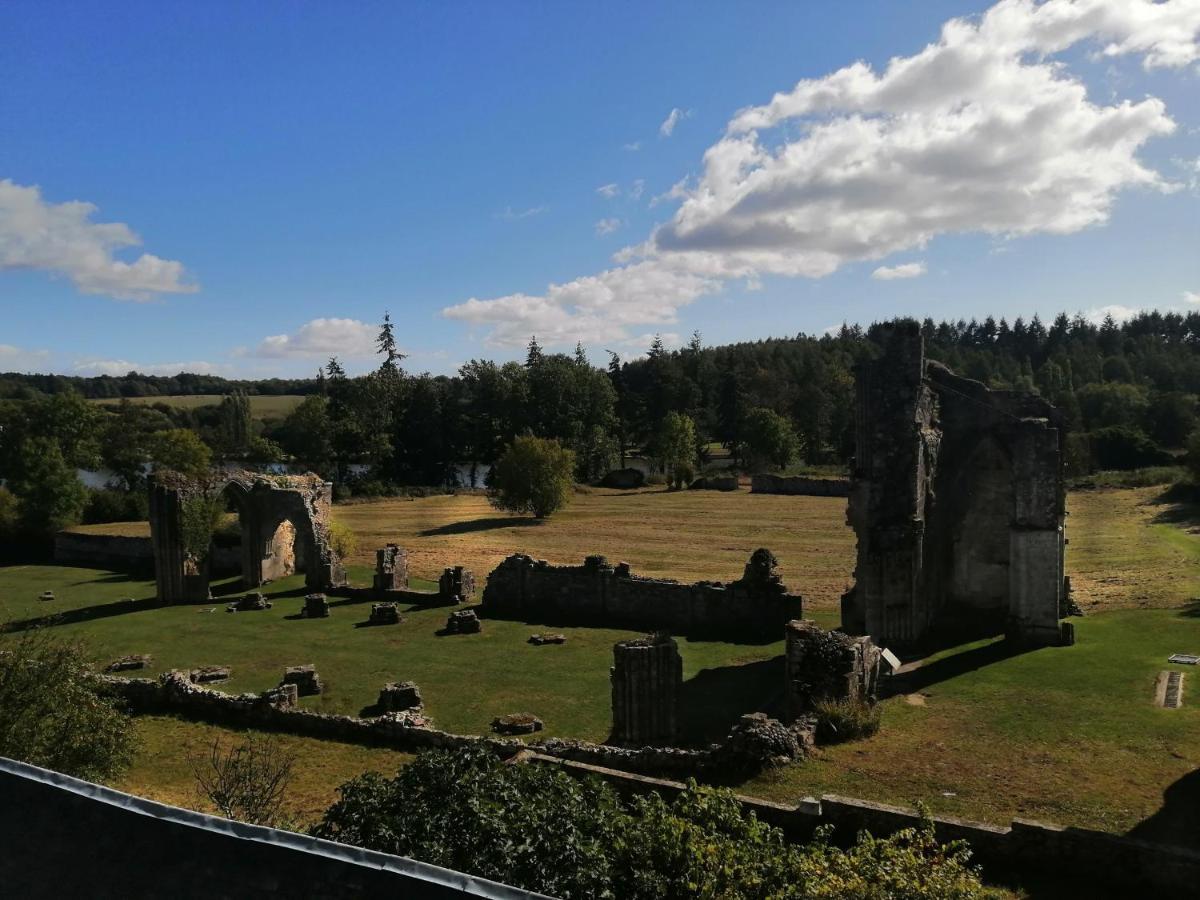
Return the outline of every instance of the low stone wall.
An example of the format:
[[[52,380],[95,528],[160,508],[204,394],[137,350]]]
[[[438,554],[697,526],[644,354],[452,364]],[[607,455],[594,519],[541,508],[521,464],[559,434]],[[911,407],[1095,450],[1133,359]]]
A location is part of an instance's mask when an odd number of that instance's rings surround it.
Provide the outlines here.
[[[489,575],[482,599],[481,614],[495,618],[515,618],[527,621],[608,627],[625,627],[648,631],[664,630],[676,634],[717,634],[724,637],[777,638],[787,621],[802,616],[802,597],[788,593],[780,582],[745,578],[731,583],[703,582],[685,584],[672,580],[646,578],[633,575],[627,564],[610,565],[603,556],[588,556],[583,566],[558,566],[520,554],[508,557]]]
[[[147,536],[127,536],[61,531],[54,536],[54,559],[57,564],[129,571],[153,571],[154,555],[151,538]],[[240,573],[241,559],[240,544],[229,547],[217,545],[208,558],[213,573]]]
[[[117,898],[168,897],[177,900],[209,900],[252,897],[423,898],[442,900],[464,897],[515,900],[542,896],[429,864],[279,830],[232,821],[151,801],[22,763],[0,758],[0,830],[4,843],[0,858],[0,883],[3,895],[12,898]]]
[[[752,475],[751,482],[751,493],[841,497],[849,497],[850,479],[825,479],[796,476],[783,476],[766,473]]]
[[[692,490],[738,491],[739,487],[739,481],[736,475],[726,476],[704,476],[696,479],[688,486]]]
[[[404,752],[486,745],[505,758],[529,747],[558,758],[652,774],[697,777],[709,769],[728,766],[728,755],[720,756],[720,744],[702,750],[665,747],[625,748],[557,738],[527,743],[516,739],[463,735],[408,724],[402,713],[366,718],[318,713],[295,707],[277,707],[261,694],[231,695],[192,684],[184,673],[170,671],[157,679],[127,678],[105,675],[97,676],[118,693],[134,713],[174,713],[208,722],[389,748]]]
[[[1086,829],[1072,828],[1018,819],[1009,826],[997,826],[950,817],[933,816],[932,821],[939,841],[966,840],[989,882],[1019,885],[1042,881],[1071,885],[1071,896],[1083,896],[1093,890],[1104,896],[1193,896],[1200,879],[1200,852]],[[922,823],[918,810],[826,794],[820,798],[802,798],[795,806],[744,796],[737,797],[744,810],[783,831],[790,841],[810,841],[818,827],[832,825],[836,842],[848,845],[862,829],[879,838]],[[593,776],[606,781],[625,797],[656,792],[668,800],[686,789],[682,783],[604,767],[567,761],[532,752],[523,757],[526,761],[557,766],[578,777]]]
[[[133,569],[153,569],[154,556],[151,541],[148,536],[141,537],[93,534],[76,532],[60,531],[54,536],[54,559],[57,564],[122,570]]]

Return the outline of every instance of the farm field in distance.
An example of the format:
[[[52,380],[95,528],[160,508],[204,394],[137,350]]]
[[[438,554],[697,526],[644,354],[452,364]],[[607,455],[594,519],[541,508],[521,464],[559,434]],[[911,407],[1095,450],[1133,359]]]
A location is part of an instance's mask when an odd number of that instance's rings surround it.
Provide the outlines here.
[[[300,404],[304,398],[300,395],[249,395],[252,418],[260,419],[271,418],[280,419],[285,417]],[[198,394],[196,395],[174,395],[133,397],[127,398],[131,403],[149,405],[160,403],[183,409],[192,409],[204,406],[220,404],[224,395],[212,394]],[[90,401],[102,405],[118,405],[123,398],[100,398]]]
[[[1186,838],[1175,810],[1200,808],[1190,773],[1200,765],[1200,706],[1165,711],[1150,704],[1154,678],[1172,652],[1200,650],[1200,545],[1184,509],[1157,501],[1163,488],[1080,490],[1069,495],[1067,568],[1086,616],[1075,620],[1078,645],[1005,656],[1003,644],[981,642],[947,650],[895,684],[899,694],[884,701],[883,729],[872,739],[822,749],[806,762],[747,782],[740,790],[782,801],[829,792],[900,804],[923,801],[934,810],[1002,824],[1015,816],[1125,832],[1161,811],[1168,790],[1166,840]],[[353,628],[367,617],[364,604],[336,605],[330,620],[289,620],[302,603],[299,577],[269,586],[277,604],[269,612],[226,614],[221,606],[154,609],[60,625],[63,632],[89,639],[99,663],[121,653],[152,652],[156,668],[232,664],[231,692],[261,689],[278,681],[284,665],[313,661],[330,687],[326,695],[301,701],[312,708],[358,713],[386,680],[415,679],[438,728],[481,734],[494,714],[528,710],[546,719],[547,734],[604,739],[609,721],[608,669],[612,643],[630,633],[606,629],[566,629],[567,645],[536,648],[524,642],[538,623],[486,621],[481,636],[434,637],[446,610],[411,610],[398,628]],[[684,579],[735,579],[753,548],[766,545],[778,555],[787,585],[805,595],[822,625],[835,625],[837,597],[852,578],[854,537],[844,523],[843,499],[654,490],[580,493],[566,510],[540,525],[499,515],[477,494],[337,505],[334,515],[359,533],[360,563],[389,539],[409,549],[411,572],[428,578],[450,563],[467,564],[482,582],[494,562],[516,549],[564,564],[596,552],[631,563],[635,573]],[[782,677],[780,646],[684,641],[684,720],[695,740],[709,739],[716,724],[753,709],[774,709]],[[20,619],[48,612],[35,598],[42,589],[55,590],[54,611],[93,607],[124,597],[150,597],[152,583],[113,573],[58,567],[0,567],[0,619]],[[120,787],[186,803],[190,775],[182,761],[163,759],[163,748],[211,741],[212,726],[150,716],[139,722],[146,746]],[[303,752],[329,762],[307,777],[293,812],[311,819],[332,799],[335,786],[356,771],[392,768],[404,755],[312,740]],[[687,714],[689,696],[717,711],[708,725]],[[360,564],[351,571],[356,583],[366,583],[371,572]]]

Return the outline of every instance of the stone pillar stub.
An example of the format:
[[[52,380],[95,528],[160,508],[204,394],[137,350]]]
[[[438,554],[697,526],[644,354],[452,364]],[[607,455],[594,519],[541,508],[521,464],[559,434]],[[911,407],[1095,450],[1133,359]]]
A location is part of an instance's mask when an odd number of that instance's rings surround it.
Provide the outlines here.
[[[613,728],[612,739],[615,743],[634,746],[671,744],[678,736],[678,701],[682,680],[682,661],[676,641],[667,634],[659,633],[644,638],[622,641],[614,645],[614,664],[610,671],[612,692]]]

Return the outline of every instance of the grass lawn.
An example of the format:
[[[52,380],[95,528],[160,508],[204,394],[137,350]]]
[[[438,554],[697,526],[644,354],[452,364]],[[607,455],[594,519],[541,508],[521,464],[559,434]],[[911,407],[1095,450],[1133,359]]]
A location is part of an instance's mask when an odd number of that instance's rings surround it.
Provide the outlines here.
[[[250,395],[251,416],[258,419],[278,419],[286,417],[304,398],[300,395]],[[225,395],[213,394],[200,395],[177,395],[128,398],[131,403],[147,405],[162,403],[182,409],[192,409],[203,406],[219,404]],[[103,405],[118,405],[122,398],[103,398],[91,401]]]
[[[143,716],[136,720],[140,746],[134,764],[111,785],[118,789],[172,805],[208,812],[216,812],[197,791],[191,763],[194,758],[205,762],[214,740],[219,740],[226,748],[245,741],[246,732],[165,716]],[[336,786],[366,771],[377,771],[389,775],[409,761],[412,755],[385,749],[364,747],[289,735],[277,735],[276,739],[283,750],[296,756],[292,782],[285,798],[285,813],[300,827],[314,822],[336,798]]]
[[[613,561],[628,561],[636,574],[680,579],[729,581],[740,577],[751,552],[765,545],[777,555],[785,582],[816,607],[833,609],[852,580],[854,536],[845,523],[845,499],[707,491],[670,492],[658,487],[635,491],[592,489],[576,494],[567,508],[542,521],[499,513],[480,495],[448,495],[417,499],[396,499],[334,506],[334,517],[357,532],[360,550],[355,562],[374,565],[374,549],[390,541],[408,548],[411,569],[431,574],[448,565],[464,564],[483,577],[511,552],[522,552],[557,563],[580,564],[587,554],[602,553]]]
[[[1000,823],[1019,816],[1125,832],[1159,810],[1169,789],[1173,810],[1200,763],[1200,705],[1192,687],[1181,710],[1158,710],[1150,703],[1154,678],[1172,651],[1200,652],[1200,545],[1185,511],[1156,502],[1161,488],[1080,491],[1070,496],[1068,569],[1086,617],[1076,620],[1078,645],[1005,656],[1003,644],[975,643],[934,656],[897,686],[901,694],[885,701],[883,730],[873,739],[825,749],[802,765],[755,779],[744,790],[782,801],[829,791],[902,804],[921,799],[937,810]],[[270,585],[277,604],[268,612],[227,614],[221,606],[152,609],[61,625],[63,632],[88,637],[100,662],[123,653],[153,653],[156,669],[227,663],[235,670],[228,691],[259,690],[278,681],[285,665],[313,661],[330,687],[326,695],[301,701],[314,708],[354,713],[372,702],[381,683],[401,678],[418,681],[436,724],[451,731],[482,733],[496,714],[528,710],[544,718],[549,734],[604,739],[610,722],[608,675],[612,643],[629,633],[602,629],[569,629],[565,646],[532,647],[525,640],[538,626],[488,620],[481,636],[435,637],[446,610],[413,610],[399,627],[354,628],[367,617],[365,604],[337,605],[328,620],[289,619],[301,606],[299,578]],[[581,493],[569,509],[541,525],[499,516],[479,496],[440,497],[338,506],[335,515],[355,528],[365,552],[391,539],[409,548],[413,572],[430,576],[446,563],[465,562],[482,577],[503,555],[517,549],[558,562],[576,562],[591,551],[628,561],[641,573],[688,579],[735,577],[754,547],[768,545],[779,555],[787,583],[810,599],[815,618],[833,626],[835,602],[853,567],[853,536],[845,526],[843,499],[652,491]],[[763,646],[682,641],[685,675],[682,720],[694,741],[716,737],[734,716],[775,701],[782,677],[778,643]],[[0,621],[101,605],[121,597],[150,597],[153,585],[118,574],[58,567],[0,567]],[[144,759],[126,781],[152,792],[188,781],[175,762]],[[171,747],[192,726],[169,719],[142,721],[154,746]],[[310,797],[326,796],[345,774],[330,763],[328,776],[313,775]],[[376,765],[360,748],[346,748],[351,768]],[[57,593],[52,605],[35,600],[47,588]],[[339,744],[321,744],[320,754],[337,757]],[[370,571],[358,566],[353,579],[364,584]]]

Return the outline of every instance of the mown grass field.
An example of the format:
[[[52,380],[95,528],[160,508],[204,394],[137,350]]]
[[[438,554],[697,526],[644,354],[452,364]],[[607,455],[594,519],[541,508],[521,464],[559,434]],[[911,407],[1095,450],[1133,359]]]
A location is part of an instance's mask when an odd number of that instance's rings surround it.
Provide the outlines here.
[[[250,395],[251,416],[260,419],[272,418],[277,419],[286,417],[304,398],[299,395]],[[175,395],[129,398],[131,403],[149,405],[160,403],[183,409],[191,409],[220,403],[224,395],[214,394],[200,394],[198,395]],[[122,398],[102,398],[91,401],[103,405],[118,405]]]
[[[1200,766],[1200,702],[1175,710],[1158,710],[1150,703],[1154,678],[1172,651],[1200,652],[1200,545],[1188,510],[1157,502],[1161,488],[1081,491],[1070,496],[1068,569],[1086,616],[1076,621],[1078,645],[1006,656],[1003,645],[984,642],[947,650],[895,685],[898,695],[884,701],[884,729],[869,740],[823,749],[806,763],[750,781],[742,790],[781,800],[829,791],[897,803],[923,801],[936,810],[1002,823],[1019,816],[1125,832],[1153,816],[1168,839],[1200,835],[1200,790],[1192,773]],[[568,644],[538,648],[525,643],[537,624],[487,621],[482,635],[436,638],[445,610],[415,610],[396,628],[354,628],[367,617],[364,605],[338,605],[329,620],[288,619],[299,607],[298,578],[271,585],[277,606],[268,612],[230,614],[193,607],[148,610],[59,626],[92,642],[98,661],[123,653],[152,652],[156,669],[222,663],[235,667],[229,690],[257,690],[276,682],[287,664],[314,662],[330,686],[327,695],[302,701],[315,708],[358,713],[387,679],[416,679],[439,727],[482,733],[493,715],[527,709],[545,718],[549,733],[604,739],[609,723],[608,669],[612,643],[628,633],[601,629],[568,629]],[[496,515],[480,496],[441,497],[340,506],[335,514],[358,532],[363,554],[390,539],[409,548],[414,573],[431,577],[442,565],[460,561],[482,574],[507,553],[517,549],[558,562],[575,562],[591,551],[631,562],[637,572],[688,579],[736,577],[752,549],[765,544],[777,552],[788,584],[810,598],[816,619],[833,626],[837,596],[851,577],[854,539],[844,524],[843,500],[652,490],[581,494],[567,511],[538,526]],[[773,706],[782,680],[778,643],[762,646],[682,641],[685,666],[684,723],[695,741],[713,736],[740,712]],[[22,566],[0,569],[0,620],[47,613],[38,591],[55,589],[54,610],[89,607],[127,596],[150,597],[152,585],[117,574],[67,568]],[[182,742],[204,743],[212,728],[171,719],[142,719],[145,750],[123,785],[181,801],[191,774],[161,751]],[[317,763],[301,791],[296,813],[314,816],[349,772],[393,766],[393,755],[312,740],[304,752]],[[359,567],[352,574],[363,583],[370,571]]]

